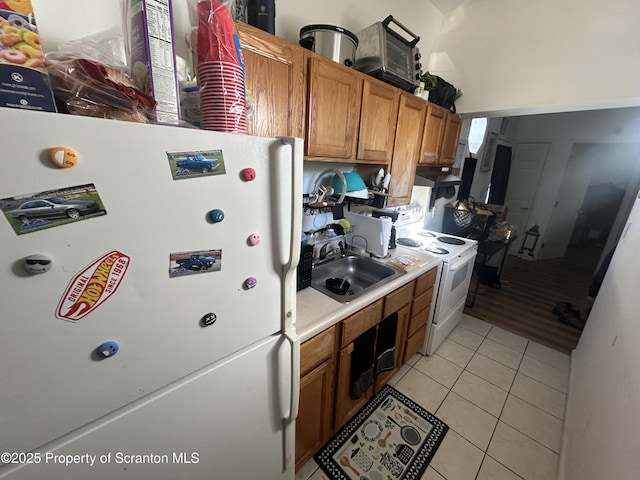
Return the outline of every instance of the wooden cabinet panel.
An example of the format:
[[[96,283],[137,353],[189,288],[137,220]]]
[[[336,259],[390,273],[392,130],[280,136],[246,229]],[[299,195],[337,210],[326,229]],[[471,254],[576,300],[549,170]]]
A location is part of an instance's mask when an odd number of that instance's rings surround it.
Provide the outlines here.
[[[385,302],[384,307],[383,318],[387,318],[391,314],[400,310],[404,306],[410,304],[413,298],[414,285],[414,281],[412,281],[399,288],[385,297]]]
[[[245,23],[238,22],[236,25],[241,44],[245,67],[245,83],[251,104],[252,113],[248,118],[248,132],[253,135],[272,137],[279,136],[287,136],[304,137],[304,119],[306,87],[305,74],[304,49]]]
[[[417,312],[419,312],[430,306],[432,302],[433,292],[433,286],[432,288],[422,293],[415,298],[412,306],[412,315]]]
[[[407,340],[404,355],[404,363],[410,360],[419,350],[423,345],[427,330],[427,325],[425,325],[413,334],[408,337]]]
[[[326,157],[346,159],[355,159],[357,135],[362,93],[362,78],[340,65],[330,60],[312,54],[309,63],[308,80],[309,86],[306,137],[306,156]]]
[[[367,401],[373,392],[373,385],[357,400],[352,399],[350,395],[351,377],[351,358],[354,347],[352,342],[339,352],[338,369],[336,388],[335,418],[334,427],[335,432],[358,411]]]
[[[422,155],[422,139],[425,126],[426,113],[428,104],[422,99],[406,92],[401,92],[398,119],[396,129],[396,134],[390,171],[392,180],[389,187],[390,196],[387,200],[387,206],[404,205],[410,203],[416,167]]]
[[[391,161],[396,131],[395,127],[398,117],[399,89],[376,81],[365,79],[363,85],[362,102],[360,116],[360,122],[357,153],[357,160],[362,161],[383,162],[387,163]]]
[[[330,358],[302,378],[300,384],[300,403],[296,426],[295,455],[296,469],[300,468],[328,439],[332,433],[333,413],[333,398],[334,368],[333,359]]]
[[[447,110],[432,103],[428,103],[427,111],[422,143],[423,154],[419,161],[419,164],[437,164],[441,151],[444,132],[448,113]]]
[[[380,299],[349,317],[342,322],[342,336],[341,347],[344,347],[351,343],[353,340],[366,331],[375,326],[382,320],[383,302],[384,299]]]
[[[407,329],[409,321],[410,311],[411,310],[410,305],[406,305],[398,310],[398,321],[396,335],[394,363],[395,365],[394,369],[382,373],[375,377],[374,391],[376,393],[381,390],[398,371],[403,364],[405,341],[407,337]]]
[[[442,147],[439,163],[442,165],[453,165],[455,161],[462,121],[459,115],[449,113],[447,117],[443,138]]]
[[[336,345],[336,333],[337,327],[334,325],[321,333],[304,342],[301,346],[300,351],[300,368],[301,376],[303,376],[325,360],[332,357],[334,353]]]
[[[434,286],[437,274],[438,274],[438,266],[433,268],[416,279],[416,283],[415,292],[416,296]]]
[[[407,337],[411,336],[419,329],[427,324],[430,318],[431,308],[431,303],[428,303],[422,310],[412,309],[411,317],[410,317],[407,329]]]

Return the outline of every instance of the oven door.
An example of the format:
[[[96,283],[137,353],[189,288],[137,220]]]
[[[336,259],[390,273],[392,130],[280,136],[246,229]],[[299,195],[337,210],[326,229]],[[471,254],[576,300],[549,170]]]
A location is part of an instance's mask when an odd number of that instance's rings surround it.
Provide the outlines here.
[[[472,275],[475,259],[477,252],[476,246],[455,259],[451,262],[443,264],[443,270],[437,297],[436,306],[436,310],[433,316],[433,323],[436,324],[442,319],[448,318],[448,314],[452,312],[461,302],[465,302]]]

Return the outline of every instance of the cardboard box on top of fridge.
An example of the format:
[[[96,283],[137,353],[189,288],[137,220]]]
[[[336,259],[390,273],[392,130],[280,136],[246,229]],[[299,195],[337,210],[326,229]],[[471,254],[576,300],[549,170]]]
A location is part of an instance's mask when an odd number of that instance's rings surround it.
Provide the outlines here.
[[[180,121],[180,115],[179,88],[177,75],[171,0],[125,0],[125,10],[128,15],[128,21],[125,27],[128,31],[129,53],[129,63],[131,70],[131,77],[138,88],[153,97],[157,103],[155,115],[157,123],[178,125]]]
[[[0,0],[0,106],[34,110],[56,112],[55,102],[48,75],[45,69],[44,55],[30,0]]]

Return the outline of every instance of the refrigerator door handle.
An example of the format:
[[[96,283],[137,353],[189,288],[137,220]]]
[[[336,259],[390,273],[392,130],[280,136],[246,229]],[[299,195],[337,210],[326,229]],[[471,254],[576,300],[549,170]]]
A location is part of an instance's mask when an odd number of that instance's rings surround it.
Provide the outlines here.
[[[287,413],[283,419],[283,440],[284,444],[283,461],[283,470],[288,471],[295,469],[295,420],[298,414],[299,404],[300,378],[300,338],[293,328],[284,332],[285,339],[289,342],[291,348],[290,355],[290,372],[286,372],[291,375],[289,398],[289,408]]]
[[[285,170],[281,162],[275,162],[278,166],[277,177],[281,182],[277,194],[277,218],[289,209],[290,222],[280,221],[278,234],[280,243],[279,247],[283,272],[283,331],[287,331],[295,322],[296,294],[296,268],[299,261],[301,245],[302,213],[302,189],[303,145],[302,140],[294,137],[280,137],[280,146],[289,146],[291,150],[291,171]]]

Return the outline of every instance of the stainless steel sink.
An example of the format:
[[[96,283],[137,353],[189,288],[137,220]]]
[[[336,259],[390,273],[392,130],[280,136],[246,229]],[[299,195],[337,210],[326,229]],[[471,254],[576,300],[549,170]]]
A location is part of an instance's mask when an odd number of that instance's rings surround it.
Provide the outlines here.
[[[372,288],[376,287],[380,282],[392,280],[405,273],[404,271],[381,263],[367,257],[350,254],[313,267],[311,286],[315,289],[341,303],[347,303],[364,294]],[[344,279],[350,283],[348,292],[342,295],[329,290],[326,286],[326,280],[330,278]]]

